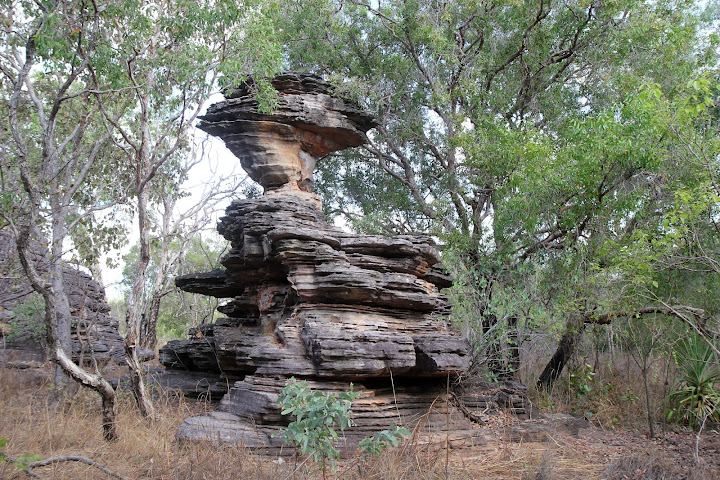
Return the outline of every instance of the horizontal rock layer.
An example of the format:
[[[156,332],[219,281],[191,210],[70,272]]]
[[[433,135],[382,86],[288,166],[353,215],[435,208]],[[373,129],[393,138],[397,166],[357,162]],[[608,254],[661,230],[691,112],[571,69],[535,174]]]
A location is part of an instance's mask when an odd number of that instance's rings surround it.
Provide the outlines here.
[[[301,198],[290,196],[234,201],[221,221],[219,229],[231,242],[232,249],[222,261],[227,270],[177,277],[176,284],[187,291],[220,297],[234,296],[219,309],[228,316],[214,324],[211,336],[170,343],[161,350],[161,361],[168,366],[199,370],[252,374],[354,379],[388,376],[391,372],[399,376],[443,376],[465,371],[469,360],[467,342],[449,329],[444,314],[449,311],[449,304],[434,282],[446,285],[439,274],[426,279],[427,272],[441,272],[438,255],[428,237],[401,237],[353,236],[328,225],[313,204]]]
[[[74,360],[89,363],[92,358],[102,363],[112,359],[118,362],[125,361],[123,340],[119,333],[118,320],[112,316],[102,286],[89,275],[67,264],[63,269],[63,278],[72,316],[71,334],[72,344],[72,355]],[[9,234],[0,231],[0,324],[8,325],[6,334],[13,336],[9,325],[15,317],[15,311],[34,296],[38,296],[33,290],[21,267],[13,239]],[[47,270],[47,266],[38,252],[34,259],[37,268],[42,272]],[[36,320],[39,325],[44,321],[40,311]]]
[[[361,145],[367,141],[365,132],[375,124],[371,116],[352,103],[330,95],[330,86],[314,74],[288,73],[277,77],[271,82],[279,94],[271,112],[263,112],[255,97],[256,87],[251,82],[229,93],[227,100],[212,105],[197,126],[201,129],[222,139],[229,150],[237,156],[248,175],[267,190],[283,188],[312,192],[312,172],[318,159],[334,151]]]
[[[426,435],[444,430],[448,427],[454,431],[468,431],[473,428],[471,423],[455,409],[447,396],[444,382],[421,382],[415,385],[393,385],[389,378],[382,384],[374,383],[369,385],[341,382],[309,382],[310,388],[335,393],[352,390],[360,394],[358,399],[353,402],[351,416],[354,426],[343,432],[337,446],[345,450],[353,450],[359,441],[389,427],[394,424],[403,425],[412,430],[416,429]],[[294,453],[283,442],[278,432],[293,419],[282,415],[277,405],[277,400],[286,381],[284,377],[247,376],[244,381],[237,382],[223,399],[215,413],[186,419],[179,428],[178,437],[182,440],[225,442],[239,444],[249,448],[259,448],[271,453]]]
[[[347,390],[352,380],[361,395],[352,408],[356,427],[346,435],[351,444],[394,423],[416,426],[421,420],[433,425],[436,417],[447,423],[449,407],[454,418],[467,423],[449,404],[445,388],[448,377],[466,371],[470,359],[468,343],[448,326],[449,301],[439,291],[452,283],[429,236],[386,237],[350,234],[326,223],[318,197],[312,193],[312,171],[318,158],[333,151],[365,143],[365,132],[374,125],[371,117],[347,101],[331,96],[331,88],[317,76],[293,73],[274,78],[273,85],[278,91],[278,104],[272,113],[261,112],[253,94],[257,87],[249,83],[228,94],[228,99],[210,108],[198,127],[223,139],[252,179],[264,186],[264,197],[233,201],[217,228],[232,246],[221,262],[225,269],[178,277],[175,284],[183,290],[227,299],[218,309],[225,316],[210,326],[194,329],[191,340],[169,342],[160,352],[160,361],[169,369],[204,372],[210,377],[206,385],[219,386],[212,378],[242,377],[223,398],[215,414],[185,420],[179,431],[180,438],[229,441],[259,448],[282,448],[281,438],[273,435],[291,420],[282,416],[276,401],[287,379],[293,376],[310,380],[313,388],[325,391]]]
[[[294,194],[233,201],[218,229],[231,243],[231,250],[221,262],[226,269],[177,277],[176,284],[184,290],[229,299],[219,310],[227,316],[194,331],[190,340],[172,341],[160,350],[160,361],[170,370],[194,372],[184,383],[197,393],[198,373],[203,372],[209,378],[200,388],[223,387],[215,380],[218,376],[241,377],[224,397],[217,412],[207,416],[187,419],[179,429],[179,437],[188,440],[221,440],[276,452],[282,450],[282,440],[274,434],[291,420],[280,415],[276,399],[290,376],[310,379],[313,387],[325,391],[347,390],[351,379],[362,396],[352,406],[355,427],[345,435],[349,447],[396,422],[412,427],[422,420],[431,432],[433,425],[445,425],[447,407],[452,411],[453,422],[468,429],[468,421],[446,402],[445,379],[468,369],[469,344],[447,326],[448,301],[438,290],[451,282],[429,237],[403,237],[355,236],[328,225],[314,203]],[[392,379],[405,383],[393,393]],[[171,384],[182,386],[183,382],[176,377]]]

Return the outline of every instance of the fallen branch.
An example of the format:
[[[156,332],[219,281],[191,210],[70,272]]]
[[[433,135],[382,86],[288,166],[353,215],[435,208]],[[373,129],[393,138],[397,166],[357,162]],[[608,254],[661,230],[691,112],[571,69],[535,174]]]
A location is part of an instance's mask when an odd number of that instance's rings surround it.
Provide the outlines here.
[[[103,464],[95,461],[83,456],[73,455],[60,455],[45,459],[28,463],[24,471],[29,477],[36,478],[43,478],[33,470],[35,468],[41,467],[64,462],[79,462],[91,466],[96,467],[104,473],[119,480],[130,480],[127,478],[110,469]],[[8,455],[7,458],[12,463],[16,463],[20,458]]]
[[[479,424],[486,424],[489,420],[489,416],[484,413],[479,414],[472,412],[466,407],[464,403],[454,392],[449,392],[455,404],[461,412],[467,418],[474,423]]]
[[[598,324],[603,325],[611,323],[613,319],[623,317],[634,317],[642,315],[655,314],[659,314],[676,317],[690,326],[713,350],[720,357],[720,350],[715,344],[712,339],[717,338],[718,333],[709,331],[704,324],[707,320],[706,313],[704,309],[682,305],[671,305],[656,297],[655,298],[662,306],[645,307],[629,312],[624,311],[612,312],[600,315],[589,314],[581,318],[584,324]],[[695,323],[690,317],[693,317],[699,321]]]

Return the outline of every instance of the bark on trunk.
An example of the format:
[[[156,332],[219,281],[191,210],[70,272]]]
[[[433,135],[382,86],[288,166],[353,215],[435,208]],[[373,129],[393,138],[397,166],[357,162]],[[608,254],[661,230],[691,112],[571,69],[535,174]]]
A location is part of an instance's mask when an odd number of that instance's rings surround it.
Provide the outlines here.
[[[54,293],[56,305],[56,312],[57,342],[64,351],[71,354],[72,350],[71,327],[71,314],[64,287],[62,264],[51,267],[51,283]],[[65,394],[69,392],[69,386],[72,380],[61,367],[60,365],[56,365],[53,380],[53,397],[54,402],[60,401]],[[52,344],[48,341],[49,349]]]
[[[118,437],[116,425],[115,399],[114,394],[112,397],[101,395],[102,403],[102,420],[103,436],[104,440],[109,442],[116,441]]]
[[[517,378],[521,363],[520,354],[520,341],[517,324],[517,316],[512,316],[508,318],[508,330],[507,334],[508,342],[508,347],[509,353],[507,378],[510,379]]]
[[[124,345],[126,358],[126,362],[130,370],[131,382],[133,393],[137,402],[140,412],[146,418],[154,415],[154,409],[152,404],[148,397],[144,384],[142,373],[142,368],[137,357],[137,350],[140,327],[140,318],[139,311],[141,307],[141,303],[142,287],[144,283],[145,273],[144,268],[141,272],[136,272],[136,277],[126,315],[126,333]],[[141,263],[143,263],[142,253],[141,255]]]
[[[170,265],[173,261],[177,260],[177,254],[173,260],[170,259],[170,244],[172,236],[172,213],[175,207],[176,201],[173,196],[168,196],[163,199],[162,234],[161,251],[160,255],[155,257],[157,265],[157,273],[153,287],[149,316],[142,318],[140,342],[142,347],[154,351],[157,343],[157,323],[166,280],[169,273]],[[184,241],[181,241],[180,251],[184,248]]]
[[[88,372],[73,362],[71,355],[63,347],[59,340],[58,327],[58,312],[61,308],[57,303],[70,305],[63,288],[61,290],[65,298],[59,299],[54,287],[54,282],[45,280],[38,272],[29,254],[29,234],[27,230],[16,237],[16,244],[21,263],[35,291],[41,294],[45,302],[45,314],[44,318],[50,359],[69,377],[83,385],[97,392],[102,397],[103,411],[103,435],[106,440],[113,441],[117,439],[115,414],[115,391],[107,380],[99,372],[93,373]]]
[[[489,371],[499,377],[504,376],[506,368],[504,364],[503,357],[499,336],[497,330],[497,317],[493,314],[486,315],[482,314],[482,326],[484,339],[486,343],[487,364]]]
[[[143,378],[141,365],[137,357],[136,348],[135,344],[128,344],[126,336],[125,352],[126,360],[130,370],[130,376],[133,393],[138,405],[141,415],[146,418],[154,416],[154,408],[148,396]],[[133,342],[136,338],[134,335]]]
[[[560,375],[573,354],[584,329],[584,323],[576,321],[571,321],[566,325],[566,329],[560,340],[555,352],[539,377],[537,385],[538,389],[550,390],[553,384]]]
[[[142,327],[141,343],[142,347],[151,350],[155,349],[157,342],[157,320],[159,315],[159,311],[162,295],[160,291],[155,291],[151,303],[149,316],[143,317],[141,329]]]
[[[150,246],[148,220],[149,186],[149,179],[146,179],[146,172],[149,168],[147,163],[149,158],[148,143],[150,137],[147,116],[143,116],[141,124],[142,140],[141,148],[137,153],[135,169],[135,178],[137,189],[138,224],[139,232],[140,258],[135,272],[135,276],[126,314],[126,331],[125,344],[126,361],[129,367],[133,392],[142,415],[147,418],[153,416],[154,409],[145,389],[141,368],[136,352],[139,342],[143,291],[145,284],[147,268],[150,260]],[[149,101],[147,97],[142,97],[143,113],[147,112]]]
[[[64,270],[62,261],[63,243],[66,236],[66,231],[63,219],[67,214],[67,208],[61,201],[57,194],[51,194],[50,203],[55,218],[52,223],[52,238],[51,249],[46,258],[50,280],[55,302],[55,322],[57,329],[57,341],[62,349],[72,355],[71,323],[72,321],[69,303],[65,288]],[[56,366],[53,382],[54,386],[53,396],[55,402],[61,401],[65,395],[72,395],[78,386],[72,385],[72,380],[60,366]],[[49,162],[56,165],[56,158]],[[57,185],[53,183],[53,188],[57,189]]]
[[[647,418],[649,429],[649,438],[652,439],[655,437],[655,430],[652,415],[651,403],[649,393],[647,365],[642,369],[644,384],[646,402]]]

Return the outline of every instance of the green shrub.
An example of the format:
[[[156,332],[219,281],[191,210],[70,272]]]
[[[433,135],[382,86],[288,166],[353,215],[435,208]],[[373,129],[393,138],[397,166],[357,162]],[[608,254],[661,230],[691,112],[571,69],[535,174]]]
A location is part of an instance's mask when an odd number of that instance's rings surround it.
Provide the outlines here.
[[[9,320],[10,330],[6,337],[9,342],[31,340],[41,342],[45,339],[46,331],[44,320],[44,311],[45,305],[44,300],[41,295],[33,292],[25,301],[17,305],[13,310],[14,316]]]
[[[289,379],[278,400],[282,415],[294,415],[296,419],[282,432],[283,438],[300,451],[302,455],[309,454],[317,462],[322,464],[324,476],[328,460],[331,468],[335,470],[339,453],[334,444],[339,437],[336,429],[342,431],[352,426],[350,406],[359,394],[352,391],[352,384],[349,392],[343,392],[338,394],[321,392],[310,389],[307,381],[297,381],[294,377]]]
[[[366,438],[360,441],[358,446],[362,454],[367,455],[378,455],[384,450],[389,447],[396,447],[403,438],[409,436],[411,432],[406,428],[393,425],[388,429],[384,430],[371,437]]]
[[[696,335],[691,335],[680,340],[673,350],[673,356],[682,373],[682,383],[679,389],[672,392],[670,396],[671,407],[667,415],[669,420],[687,424],[693,428],[698,428],[707,419],[720,420],[720,392],[715,385],[720,379],[720,375],[716,356],[711,346]]]
[[[278,399],[282,415],[294,415],[295,419],[282,432],[284,440],[299,450],[301,454],[311,456],[315,462],[322,463],[323,476],[325,476],[327,463],[334,472],[339,453],[334,444],[339,437],[337,429],[342,431],[353,426],[350,407],[353,401],[358,398],[359,393],[353,392],[351,383],[349,392],[336,393],[325,393],[312,390],[307,381],[298,381],[293,377],[288,380]],[[393,426],[359,442],[360,451],[366,455],[372,454],[377,455],[387,448],[397,446],[400,440],[410,434],[408,428]]]
[[[7,462],[11,463],[20,470],[27,471],[30,463],[38,461],[42,459],[41,455],[33,454],[23,454],[17,457],[11,456],[2,451],[7,443],[7,438],[0,438],[0,464]]]

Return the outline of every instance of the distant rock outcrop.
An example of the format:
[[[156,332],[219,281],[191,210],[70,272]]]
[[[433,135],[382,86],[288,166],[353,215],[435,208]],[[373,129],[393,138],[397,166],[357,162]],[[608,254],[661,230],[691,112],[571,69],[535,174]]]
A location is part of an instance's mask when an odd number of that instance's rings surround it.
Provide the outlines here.
[[[73,319],[72,324],[72,356],[75,361],[89,361],[93,357],[102,364],[112,359],[118,362],[124,362],[123,340],[119,333],[118,320],[112,316],[102,286],[88,274],[68,265],[63,268],[64,281]],[[23,306],[35,294],[27,278],[22,271],[13,239],[9,234],[0,231],[0,323],[8,336],[13,338],[12,325],[17,309]],[[37,322],[42,322],[42,318],[38,318]],[[21,346],[21,341],[14,346]]]
[[[228,93],[226,100],[210,107],[198,127],[223,139],[251,177],[265,188],[262,198],[234,200],[217,228],[233,247],[221,262],[225,269],[177,277],[176,286],[186,291],[228,299],[218,310],[227,317],[194,331],[191,339],[170,342],[160,350],[160,361],[170,370],[207,373],[215,385],[219,376],[236,380],[213,415],[187,419],[178,431],[181,438],[232,441],[250,447],[279,447],[281,440],[271,434],[290,420],[281,416],[276,400],[288,377],[293,376],[310,380],[312,387],[326,391],[348,390],[350,381],[362,396],[352,405],[356,425],[348,435],[349,440],[371,434],[394,423],[439,422],[446,426],[446,382],[469,368],[470,344],[448,326],[449,301],[439,290],[452,284],[430,237],[354,235],[328,224],[321,210],[319,197],[312,193],[312,171],[317,160],[331,152],[365,143],[365,132],[375,125],[371,117],[355,105],[330,95],[330,86],[314,75],[293,73],[277,76],[272,83],[279,93],[279,103],[273,114],[260,113],[250,85]],[[452,421],[467,422],[462,415],[452,407]]]

